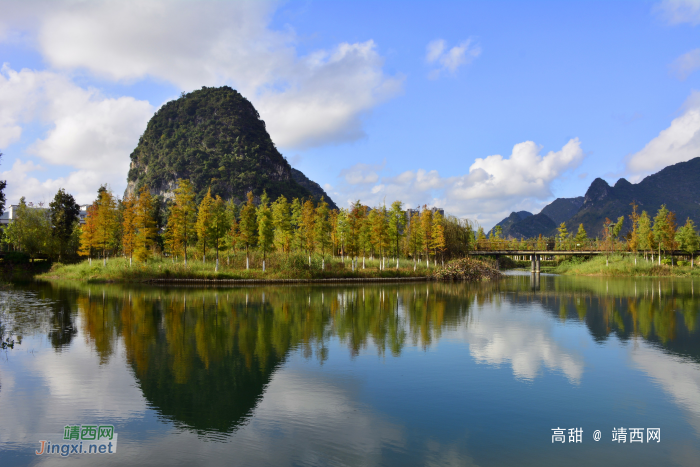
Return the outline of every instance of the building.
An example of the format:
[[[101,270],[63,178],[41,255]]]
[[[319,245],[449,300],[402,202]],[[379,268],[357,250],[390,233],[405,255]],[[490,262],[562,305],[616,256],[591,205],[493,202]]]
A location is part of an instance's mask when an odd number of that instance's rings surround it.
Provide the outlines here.
[[[10,205],[0,216],[0,225],[5,225],[9,224],[16,218],[16,214],[19,207],[19,205]],[[81,205],[80,207],[79,218],[80,224],[85,224],[85,218],[87,215],[87,209],[89,205]],[[46,207],[33,205],[32,203],[28,203],[27,206],[33,209],[38,209],[49,210]]]

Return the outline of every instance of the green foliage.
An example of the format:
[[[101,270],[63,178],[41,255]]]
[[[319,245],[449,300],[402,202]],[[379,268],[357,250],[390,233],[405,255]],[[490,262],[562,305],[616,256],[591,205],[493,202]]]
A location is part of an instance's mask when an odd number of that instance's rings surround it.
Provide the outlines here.
[[[164,193],[181,178],[190,180],[194,188],[195,200],[199,203],[211,187],[212,196],[220,195],[223,199],[244,199],[248,190],[259,196],[264,190],[274,199],[283,194],[289,199],[310,197],[311,193],[292,179],[291,167],[275,147],[258,113],[250,102],[239,93],[227,86],[219,88],[203,88],[185,95],[162,106],[149,122],[145,131],[131,155],[132,166],[128,175],[128,181],[135,186],[135,191],[146,185],[152,193]]]

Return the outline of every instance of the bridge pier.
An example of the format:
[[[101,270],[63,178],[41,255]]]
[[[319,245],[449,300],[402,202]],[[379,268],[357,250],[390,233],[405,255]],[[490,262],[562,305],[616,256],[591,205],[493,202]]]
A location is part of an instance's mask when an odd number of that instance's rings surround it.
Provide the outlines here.
[[[530,256],[531,260],[531,273],[536,274],[540,274],[540,255],[532,255]]]
[[[531,273],[533,273],[533,275],[536,271],[535,259],[535,255],[530,255],[531,265]]]
[[[540,273],[540,255],[535,255],[536,257],[536,274],[539,275]]]

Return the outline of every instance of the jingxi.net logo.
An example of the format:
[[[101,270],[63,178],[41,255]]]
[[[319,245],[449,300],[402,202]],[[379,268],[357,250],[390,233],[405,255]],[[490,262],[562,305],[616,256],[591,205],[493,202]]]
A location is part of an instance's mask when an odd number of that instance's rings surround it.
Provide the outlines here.
[[[65,457],[77,454],[112,454],[116,453],[117,447],[117,435],[114,431],[114,425],[68,425],[64,427],[63,440],[59,441],[41,440],[39,449],[35,451],[35,455],[53,454],[57,454]]]

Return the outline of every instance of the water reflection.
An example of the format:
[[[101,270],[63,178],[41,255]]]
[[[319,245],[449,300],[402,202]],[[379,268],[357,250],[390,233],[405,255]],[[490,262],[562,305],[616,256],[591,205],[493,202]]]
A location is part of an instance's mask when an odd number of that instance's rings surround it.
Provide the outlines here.
[[[395,399],[404,396],[439,411],[441,397],[432,380],[450,388],[465,368],[459,388],[476,396],[446,403],[446,414],[467,407],[473,430],[492,419],[483,407],[497,407],[509,400],[534,397],[524,389],[554,374],[563,386],[581,391],[591,379],[604,380],[610,375],[594,373],[584,338],[612,358],[607,344],[620,342],[628,355],[623,363],[657,382],[700,435],[700,336],[698,330],[700,303],[691,280],[615,280],[543,276],[535,283],[529,274],[489,284],[436,283],[369,286],[310,286],[216,289],[45,285],[0,295],[0,321],[3,340],[46,336],[52,352],[29,363],[45,377],[53,408],[71,406],[57,419],[82,421],[77,407],[85,400],[98,400],[101,413],[128,419],[150,407],[162,418],[189,433],[187,438],[164,438],[148,446],[153,453],[184,448],[196,450],[200,439],[224,439],[236,432],[240,443],[249,445],[249,464],[264,458],[271,464],[289,463],[288,453],[335,456],[347,463],[380,463],[385,449],[409,452],[417,446],[408,425],[381,414],[391,403],[369,409],[358,402],[358,383],[317,370],[313,375],[288,369],[292,356],[302,356],[313,368],[324,369],[342,349],[344,359],[367,367],[366,355],[394,362],[394,372],[400,359],[412,362],[409,371],[419,364],[414,354],[442,354],[443,370],[427,368],[398,383],[403,371],[383,383]],[[479,448],[467,452],[454,437],[422,439],[420,455],[425,462],[455,460],[479,462]],[[533,398],[524,413],[529,423],[551,411],[560,414],[563,407]],[[3,414],[19,421],[27,407],[14,409],[0,396]],[[18,390],[11,373],[5,373],[1,394]],[[490,381],[480,369],[498,369],[509,378]],[[118,393],[129,394],[130,401],[110,405],[110,397]],[[438,348],[453,342],[460,344],[451,353]],[[89,348],[68,358],[66,349]],[[523,421],[511,421],[519,432],[525,429]],[[507,397],[498,394],[509,379]],[[273,441],[277,450],[261,453]],[[352,457],[364,449],[371,457]],[[115,370],[115,360],[129,370]],[[41,401],[35,416],[40,421]]]

